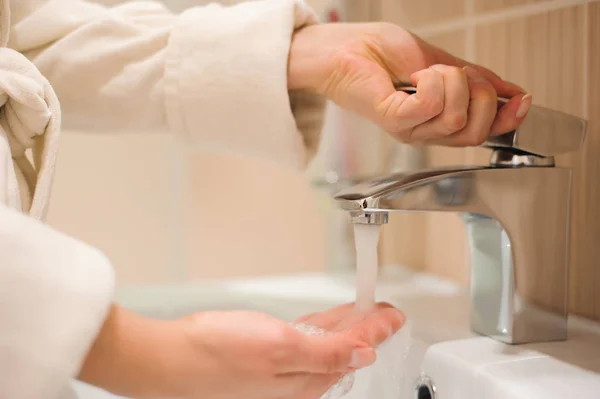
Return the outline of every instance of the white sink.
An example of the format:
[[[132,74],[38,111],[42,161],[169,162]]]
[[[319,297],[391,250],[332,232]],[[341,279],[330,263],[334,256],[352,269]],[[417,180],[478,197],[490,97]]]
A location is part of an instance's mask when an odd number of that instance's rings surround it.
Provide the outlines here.
[[[597,324],[571,316],[569,320],[569,340],[562,342],[509,346],[485,337],[477,337],[439,343],[428,348],[422,367],[424,373],[431,378],[437,390],[436,399],[571,399],[593,399],[600,398],[600,328]]]
[[[411,272],[403,268],[392,267],[383,269],[377,299],[393,303],[406,313],[408,321],[404,329],[390,344],[397,353],[381,353],[383,368],[377,364],[357,374],[355,388],[345,399],[373,399],[373,386],[369,387],[365,384],[375,375],[375,386],[384,388],[385,394],[376,393],[377,399],[411,399],[415,397],[414,382],[423,374],[429,376],[436,388],[435,399],[533,399],[600,398],[600,328],[597,324],[574,319],[570,320],[570,341],[560,343],[514,346],[505,345],[484,337],[477,337],[470,331],[468,321],[468,297],[466,292],[455,285],[438,277]],[[143,314],[159,318],[174,318],[205,310],[248,309],[263,311],[284,320],[292,321],[300,316],[355,300],[353,276],[330,276],[322,274],[303,275],[195,284],[149,287],[132,287],[121,289],[117,295],[118,302]],[[82,399],[106,399],[115,397],[81,383],[76,383],[75,388]]]

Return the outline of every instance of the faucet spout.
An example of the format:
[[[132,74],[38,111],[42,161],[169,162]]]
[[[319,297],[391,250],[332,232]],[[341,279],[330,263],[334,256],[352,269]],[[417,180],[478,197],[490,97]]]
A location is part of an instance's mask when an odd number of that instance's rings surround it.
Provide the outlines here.
[[[490,168],[482,167],[455,167],[453,168],[439,168],[419,171],[411,173],[400,173],[374,180],[362,182],[338,193],[334,198],[340,202],[343,209],[350,211],[355,223],[377,223],[382,221],[375,218],[368,218],[362,216],[381,214],[393,211],[443,211],[458,212],[475,211],[478,206],[474,203],[475,197],[469,195],[472,189],[473,175]]]
[[[343,208],[349,211],[355,223],[384,223],[384,218],[376,216],[391,212],[402,211],[456,212],[466,224],[471,251],[471,327],[476,332],[509,344],[562,340],[566,339],[567,323],[569,220],[571,169],[555,167],[546,159],[540,159],[537,167],[503,167],[498,165],[431,169],[405,174],[399,174],[364,182],[341,192],[336,196]]]
[[[489,166],[438,168],[403,174],[397,174],[365,182],[340,192],[336,197],[351,215],[354,223],[387,223],[387,213],[397,211],[429,211],[458,213],[466,224],[471,254],[471,327],[474,331],[511,344],[564,340],[567,336],[571,172],[569,168],[555,167],[554,156],[580,149],[585,138],[587,122],[579,118],[539,106],[532,106],[525,120],[516,130],[490,138],[482,145],[493,150]],[[503,106],[505,100],[499,99],[499,106]]]

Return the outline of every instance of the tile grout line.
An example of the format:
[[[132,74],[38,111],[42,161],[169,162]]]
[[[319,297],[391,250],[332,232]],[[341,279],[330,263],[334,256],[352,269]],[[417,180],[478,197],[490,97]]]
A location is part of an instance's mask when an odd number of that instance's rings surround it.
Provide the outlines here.
[[[474,25],[469,25],[465,30],[465,57],[467,61],[471,62],[475,62],[475,34],[476,34]],[[472,17],[475,13],[475,0],[465,0],[465,12],[467,17]],[[465,162],[468,164],[473,164],[475,157],[475,149],[471,148],[467,148],[465,152]],[[465,249],[468,249],[467,245]]]
[[[488,23],[500,22],[512,19],[525,17],[578,5],[585,5],[598,0],[553,0],[541,3],[534,3],[521,6],[510,7],[500,11],[478,14],[468,15],[463,18],[456,19],[444,22],[424,26],[413,30],[414,33],[425,38],[441,34],[464,29],[467,26],[475,26]]]
[[[589,99],[590,91],[588,86],[589,84],[589,76],[590,72],[589,65],[589,54],[590,50],[589,41],[589,31],[590,7],[589,3],[585,3],[583,11],[584,15],[583,28],[583,76],[582,80],[583,86],[583,115],[585,119],[589,119]]]
[[[582,42],[583,44],[583,53],[582,57],[583,73],[582,81],[583,87],[583,97],[582,108],[583,106],[582,114],[584,119],[589,120],[589,101],[590,91],[588,86],[589,82],[589,76],[590,72],[589,65],[589,56],[590,51],[589,42],[590,31],[589,26],[590,12],[590,8],[589,4],[586,4],[583,10],[584,18],[582,30],[583,34]],[[597,314],[595,305],[596,301],[592,299],[591,308],[592,317]],[[592,272],[592,279],[598,281],[596,272]],[[589,136],[589,131],[587,133]],[[569,284],[571,284],[570,280]]]

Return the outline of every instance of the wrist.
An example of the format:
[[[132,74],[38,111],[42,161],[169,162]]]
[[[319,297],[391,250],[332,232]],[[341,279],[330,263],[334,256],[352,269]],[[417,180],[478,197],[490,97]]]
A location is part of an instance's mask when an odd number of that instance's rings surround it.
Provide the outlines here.
[[[97,386],[115,394],[129,397],[144,398],[167,397],[176,397],[177,386],[174,382],[173,370],[176,369],[173,354],[176,350],[178,340],[176,336],[177,329],[172,328],[172,322],[153,320],[138,315],[117,306],[113,305],[95,341],[86,357],[78,378],[82,381]]]
[[[289,90],[305,90],[318,91],[325,74],[323,66],[324,65],[318,42],[317,33],[321,26],[319,25],[310,25],[297,30],[292,37],[288,61],[287,76]]]

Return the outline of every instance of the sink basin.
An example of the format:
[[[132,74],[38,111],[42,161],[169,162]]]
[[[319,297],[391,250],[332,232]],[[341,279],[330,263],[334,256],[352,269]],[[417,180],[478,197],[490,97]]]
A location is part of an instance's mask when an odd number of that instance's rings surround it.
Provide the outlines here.
[[[431,379],[437,390],[436,399],[560,399],[567,398],[590,399],[600,397],[600,329],[598,324],[571,316],[569,320],[569,339],[564,342],[546,343],[509,346],[485,337],[479,337],[438,343],[429,347],[423,361],[422,370]]]
[[[434,276],[415,272],[399,267],[384,267],[382,271],[377,293],[378,299],[387,301],[402,309],[407,314],[407,324],[380,353],[380,360],[373,366],[358,372],[353,390],[344,399],[372,399],[373,389],[384,389],[376,395],[377,399],[482,399],[534,399],[595,398],[600,397],[600,324],[572,318],[569,329],[570,338],[568,342],[514,346],[505,345],[488,338],[475,336],[469,328],[469,300],[467,291],[450,282]],[[175,318],[206,310],[246,309],[263,311],[283,320],[292,321],[305,314],[323,310],[354,300],[354,279],[352,275],[303,274],[290,276],[162,286],[126,287],[117,292],[117,302],[146,316],[166,319]],[[74,388],[82,399],[113,399],[117,397],[76,381]],[[435,388],[435,396],[429,396],[426,389],[415,392],[415,381],[424,380],[424,375]]]

